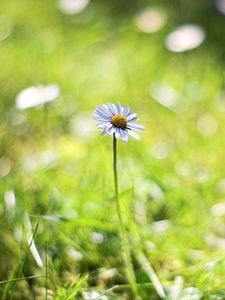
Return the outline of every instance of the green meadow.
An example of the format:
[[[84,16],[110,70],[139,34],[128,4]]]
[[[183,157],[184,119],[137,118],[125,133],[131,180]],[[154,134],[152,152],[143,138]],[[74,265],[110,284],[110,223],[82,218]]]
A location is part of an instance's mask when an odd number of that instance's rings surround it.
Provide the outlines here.
[[[0,0],[0,240],[0,300],[7,300],[64,300],[80,299],[89,300],[134,300],[126,277],[114,194],[112,136],[102,136],[91,116],[96,107],[105,103],[120,103],[138,114],[139,121],[145,128],[139,141],[130,137],[128,143],[118,142],[118,167],[119,191],[123,217],[130,246],[139,299],[198,300],[202,299],[219,300],[225,299],[225,168],[224,164],[225,100],[225,17],[218,9],[214,1],[167,0],[163,1],[93,0],[79,13],[69,14],[62,10],[56,0]],[[204,41],[194,49],[177,53],[166,47],[165,41],[169,33],[184,24],[195,24],[201,27],[204,33]],[[40,86],[57,85],[58,94],[55,100],[25,108],[18,107],[16,100],[23,89]],[[157,9],[162,13],[164,22],[160,30],[148,33],[140,29],[135,22],[139,13],[147,7]],[[163,290],[165,297],[157,289],[160,285]],[[32,101],[32,94],[25,101]]]

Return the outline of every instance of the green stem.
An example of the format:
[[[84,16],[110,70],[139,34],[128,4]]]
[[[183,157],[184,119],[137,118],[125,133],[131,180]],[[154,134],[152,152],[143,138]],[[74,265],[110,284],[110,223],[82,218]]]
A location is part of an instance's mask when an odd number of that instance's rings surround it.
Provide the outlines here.
[[[113,163],[114,175],[115,195],[116,203],[117,207],[117,211],[119,222],[119,227],[121,238],[122,245],[123,249],[124,259],[125,260],[127,277],[134,297],[136,298],[138,296],[136,284],[135,276],[132,263],[130,250],[128,240],[126,233],[124,222],[122,217],[121,208],[119,197],[118,186],[117,162],[117,138],[116,140],[115,135],[114,133],[113,140]]]

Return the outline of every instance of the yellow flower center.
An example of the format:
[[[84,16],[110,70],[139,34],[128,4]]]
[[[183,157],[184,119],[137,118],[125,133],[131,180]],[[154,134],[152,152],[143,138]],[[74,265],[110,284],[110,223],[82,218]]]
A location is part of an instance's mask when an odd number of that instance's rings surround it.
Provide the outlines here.
[[[126,127],[127,123],[126,117],[122,114],[116,114],[118,115],[114,115],[111,120],[111,122],[114,126],[124,129]]]

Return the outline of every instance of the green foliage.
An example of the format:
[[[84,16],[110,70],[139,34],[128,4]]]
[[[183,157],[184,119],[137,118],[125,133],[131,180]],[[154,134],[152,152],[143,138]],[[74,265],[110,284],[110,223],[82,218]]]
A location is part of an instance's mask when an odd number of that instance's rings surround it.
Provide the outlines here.
[[[79,292],[82,286],[86,283],[88,279],[88,275],[85,275],[80,278],[73,283],[68,286],[63,287],[59,287],[56,292],[56,294],[54,298],[56,300],[68,300],[75,299],[76,296]]]
[[[92,0],[84,11],[76,15],[65,15],[59,9],[55,0],[9,0],[0,2],[0,32],[0,195],[1,199],[0,206],[0,299],[38,299],[81,299],[130,299],[130,291],[125,278],[113,190],[112,153],[112,141],[110,137],[101,137],[90,115],[97,105],[108,102],[120,102],[131,106],[132,110],[138,113],[145,130],[140,141],[130,140],[128,144],[118,143],[119,188],[123,212],[130,243],[139,292],[143,299],[159,299],[146,270],[153,268],[170,299],[174,289],[180,290],[180,299],[224,299],[225,282],[224,273],[225,226],[224,141],[225,124],[224,71],[224,29],[225,17],[217,11],[213,1],[156,1],[150,2],[163,10],[167,17],[167,23],[161,31],[150,34],[141,33],[134,25],[134,17],[138,11],[149,5],[149,1],[108,1]],[[200,47],[185,53],[171,53],[165,48],[164,41],[168,33],[182,23],[197,23],[205,28],[206,40]],[[60,88],[60,98],[43,106],[20,110],[15,107],[15,99],[20,91],[30,86],[56,83]],[[152,92],[160,86],[170,86],[178,96],[176,108],[162,105]],[[35,247],[44,265],[38,266],[28,246],[29,233],[35,230],[35,224],[39,224],[35,234]],[[7,38],[3,38],[6,26],[9,21],[11,32]]]

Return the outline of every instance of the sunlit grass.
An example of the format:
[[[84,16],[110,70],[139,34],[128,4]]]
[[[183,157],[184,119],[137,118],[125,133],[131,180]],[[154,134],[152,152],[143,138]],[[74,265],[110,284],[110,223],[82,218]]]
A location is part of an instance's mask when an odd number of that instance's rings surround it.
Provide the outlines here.
[[[0,299],[46,299],[46,256],[48,260],[48,295],[54,299],[69,299],[77,293],[76,299],[91,299],[107,291],[101,299],[129,299],[129,288],[124,274],[113,191],[112,147],[110,138],[99,138],[99,133],[88,119],[96,106],[103,103],[120,101],[123,105],[130,105],[138,114],[145,127],[145,131],[140,141],[129,140],[129,146],[118,142],[118,170],[120,179],[122,207],[127,230],[131,238],[132,253],[137,281],[144,299],[159,299],[140,261],[139,250],[150,261],[168,295],[174,286],[183,290],[192,287],[197,288],[203,299],[223,299],[225,286],[224,273],[225,227],[223,214],[219,215],[211,208],[218,203],[224,203],[224,145],[224,122],[225,100],[221,92],[224,88],[224,70],[221,28],[224,23],[224,18],[215,11],[210,15],[200,14],[199,4],[192,5],[181,23],[198,23],[206,29],[206,41],[198,48],[188,53],[174,54],[165,49],[164,40],[167,35],[176,25],[175,10],[167,3],[161,6],[168,15],[168,22],[162,30],[153,34],[141,33],[134,25],[133,18],[139,10],[133,6],[124,11],[109,2],[94,1],[78,16],[69,16],[59,12],[55,1],[11,1],[0,3],[2,14],[8,16],[12,25],[12,34],[0,42],[0,93],[1,97],[0,114],[0,192],[2,200],[0,207],[0,256],[1,260],[0,283]],[[58,84],[61,92],[58,99],[42,107],[36,107],[21,111],[15,108],[15,98],[22,89],[39,85]],[[152,87],[159,83],[173,88],[179,97],[175,109],[163,104],[153,97]],[[28,246],[26,224],[23,220],[29,215],[35,237],[35,244],[44,264],[44,268],[38,268]],[[13,207],[7,201],[7,191],[14,191],[16,201]],[[183,10],[190,6],[187,0],[182,4]]]

